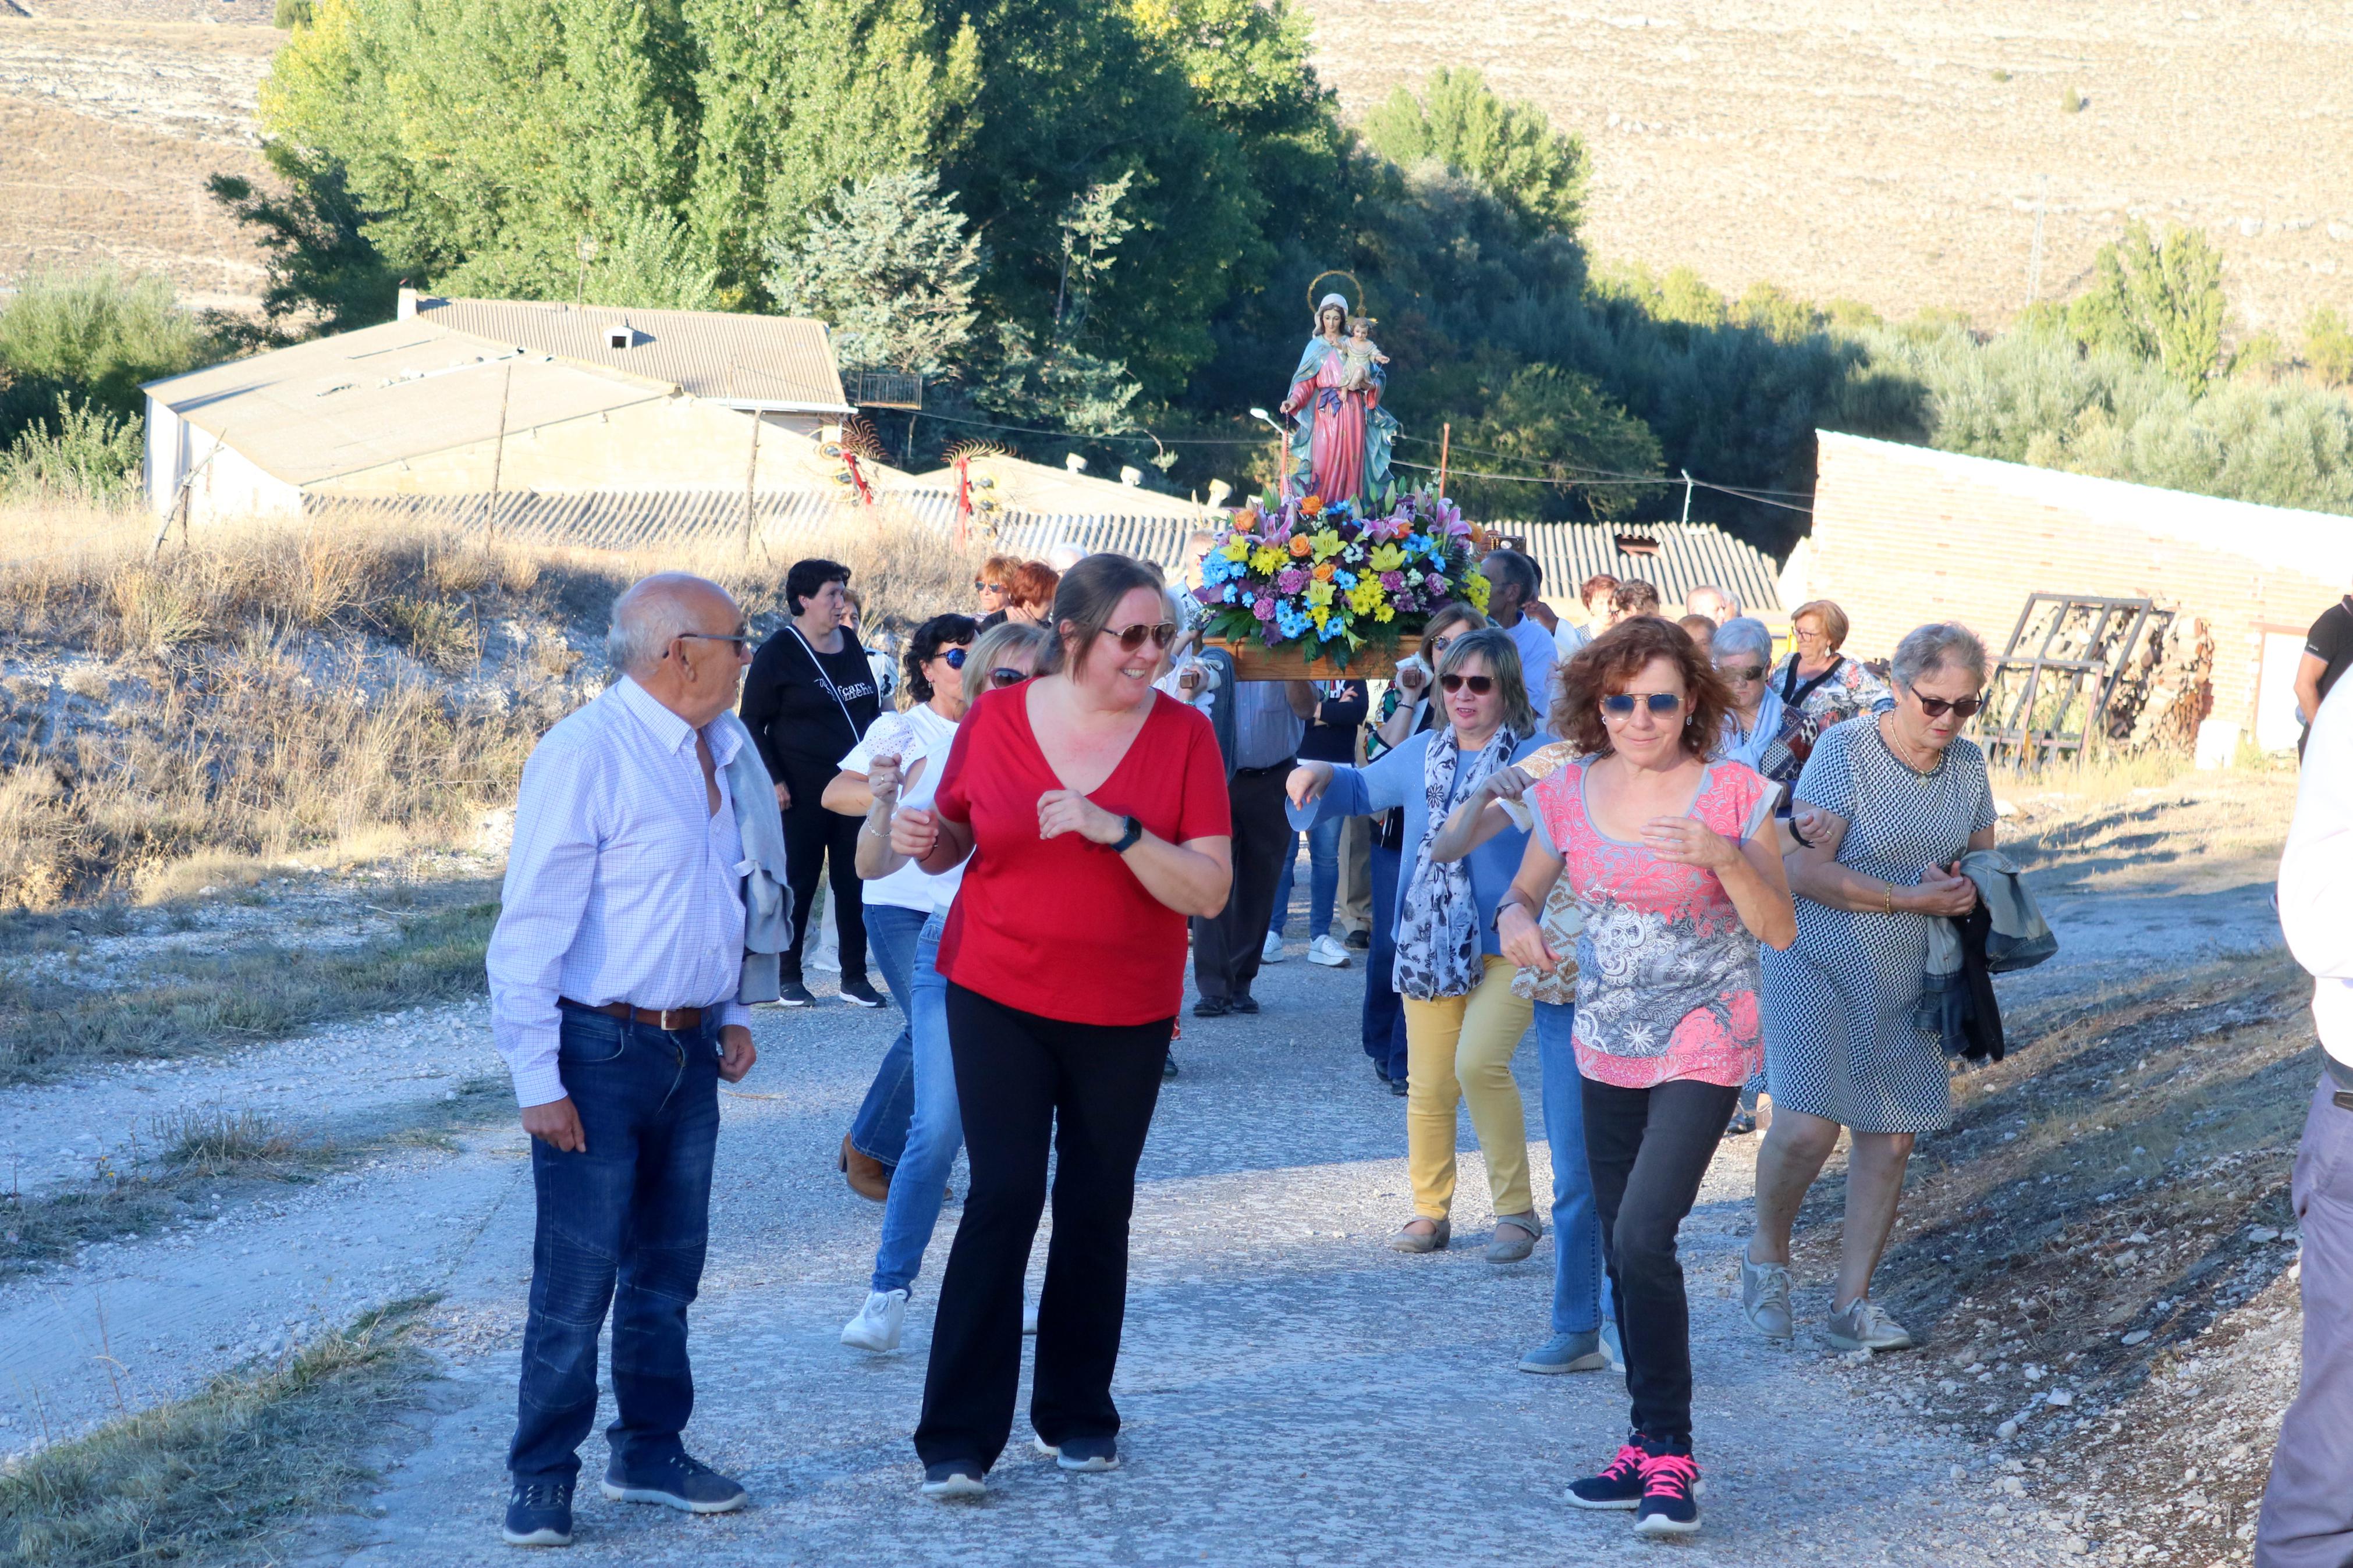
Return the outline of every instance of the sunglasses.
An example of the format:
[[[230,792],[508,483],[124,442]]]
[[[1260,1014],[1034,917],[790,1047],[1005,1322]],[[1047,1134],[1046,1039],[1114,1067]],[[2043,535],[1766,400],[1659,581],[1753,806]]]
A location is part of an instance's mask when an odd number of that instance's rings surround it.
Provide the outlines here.
[[[1728,679],[1745,682],[1753,682],[1762,679],[1767,673],[1766,668],[1760,665],[1743,667],[1719,667],[1719,673]]]
[[[988,677],[991,689],[1004,689],[1018,683],[1029,678],[1026,672],[1010,668],[1000,667],[991,669]]]
[[[1604,696],[1599,703],[1605,715],[1620,718],[1629,717],[1634,713],[1638,700],[1643,703],[1653,715],[1672,715],[1682,708],[1685,700],[1681,694],[1655,692],[1644,694],[1621,693]]]
[[[1984,704],[1978,696],[1956,700],[1950,700],[1921,697],[1915,691],[1915,697],[1926,715],[1932,719],[1940,718],[1949,710],[1964,721],[1980,711]]]
[[[1148,637],[1155,649],[1165,650],[1175,638],[1176,628],[1173,623],[1163,622],[1152,625],[1137,624],[1118,630],[1105,629],[1105,635],[1115,637],[1124,650],[1130,652],[1138,650]]]
[[[710,634],[695,632],[677,633],[678,640],[708,640],[733,644],[739,650],[749,648],[754,639],[747,633],[725,634]]]
[[[1006,591],[1005,586],[1001,584],[975,579],[972,585],[976,592],[1003,595]]]
[[[1493,689],[1494,682],[1493,677],[1486,675],[1466,675],[1450,673],[1440,677],[1439,683],[1442,689],[1451,695],[1466,688],[1475,695],[1484,696]]]
[[[959,645],[940,650],[934,657],[944,660],[951,669],[961,670],[965,666],[967,656],[967,648]]]

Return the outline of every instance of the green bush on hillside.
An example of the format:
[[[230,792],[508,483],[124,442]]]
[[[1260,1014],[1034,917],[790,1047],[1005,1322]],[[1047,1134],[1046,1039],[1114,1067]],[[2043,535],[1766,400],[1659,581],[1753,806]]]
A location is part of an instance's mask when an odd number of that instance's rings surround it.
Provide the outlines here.
[[[47,421],[37,422],[0,452],[0,495],[16,499],[44,497],[79,500],[102,505],[121,504],[137,491],[142,463],[142,426],[139,421],[120,418],[87,403],[77,405],[69,393],[61,397],[55,431]]]

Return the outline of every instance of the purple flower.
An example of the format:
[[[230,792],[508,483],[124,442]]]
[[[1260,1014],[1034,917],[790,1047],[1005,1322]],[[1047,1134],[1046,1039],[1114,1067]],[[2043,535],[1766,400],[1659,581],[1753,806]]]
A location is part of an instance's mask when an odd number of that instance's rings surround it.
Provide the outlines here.
[[[1193,591],[1193,595],[1202,604],[1217,604],[1222,600],[1225,591],[1223,585],[1206,584]]]
[[[1286,596],[1298,594],[1304,588],[1309,579],[1308,572],[1297,566],[1284,568],[1274,579],[1274,586],[1279,593]]]
[[[1275,600],[1262,597],[1255,600],[1252,605],[1252,611],[1256,618],[1262,622],[1271,623],[1274,619],[1275,608]]]
[[[1379,574],[1379,579],[1385,588],[1394,595],[1403,589],[1405,585],[1403,573],[1396,571],[1389,571]]]

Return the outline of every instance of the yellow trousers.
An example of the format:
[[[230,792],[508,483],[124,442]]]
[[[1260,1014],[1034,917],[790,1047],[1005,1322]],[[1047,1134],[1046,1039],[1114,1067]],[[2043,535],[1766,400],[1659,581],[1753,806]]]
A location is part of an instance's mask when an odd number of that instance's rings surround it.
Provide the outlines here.
[[[1435,1219],[1449,1215],[1456,1178],[1456,1121],[1458,1102],[1465,1100],[1485,1162],[1496,1215],[1529,1214],[1533,1205],[1523,1103],[1509,1064],[1533,1018],[1533,1004],[1510,991],[1516,968],[1500,956],[1486,956],[1483,980],[1469,994],[1427,1001],[1401,997],[1408,1038],[1409,1088],[1407,1113],[1409,1171],[1417,1215]]]

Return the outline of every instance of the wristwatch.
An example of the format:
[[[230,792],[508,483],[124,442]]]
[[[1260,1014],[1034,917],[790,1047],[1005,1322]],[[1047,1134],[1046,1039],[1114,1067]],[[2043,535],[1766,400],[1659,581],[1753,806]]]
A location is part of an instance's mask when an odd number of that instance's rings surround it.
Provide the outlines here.
[[[1145,835],[1145,826],[1134,816],[1129,816],[1124,818],[1125,826],[1122,836],[1110,846],[1116,853],[1123,854],[1139,841]]]

